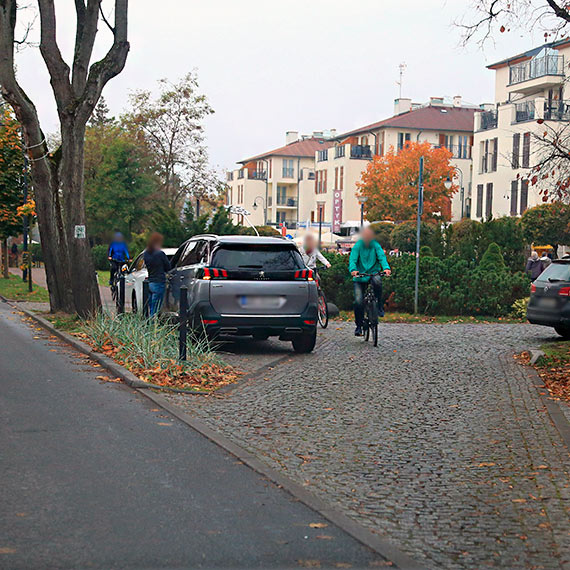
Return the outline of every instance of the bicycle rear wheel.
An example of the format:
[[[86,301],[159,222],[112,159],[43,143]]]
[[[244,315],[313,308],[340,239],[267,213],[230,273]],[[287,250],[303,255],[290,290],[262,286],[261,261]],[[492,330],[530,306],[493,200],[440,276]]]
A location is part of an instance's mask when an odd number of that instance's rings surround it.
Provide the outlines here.
[[[367,318],[365,318],[363,324],[363,337],[364,341],[368,342],[370,335],[370,325]]]
[[[318,320],[320,325],[323,329],[327,327],[329,318],[328,309],[326,298],[323,292],[319,290],[318,305]]]
[[[372,329],[372,333],[373,345],[374,346],[376,347],[378,344],[378,323],[374,324],[371,324],[370,328]]]

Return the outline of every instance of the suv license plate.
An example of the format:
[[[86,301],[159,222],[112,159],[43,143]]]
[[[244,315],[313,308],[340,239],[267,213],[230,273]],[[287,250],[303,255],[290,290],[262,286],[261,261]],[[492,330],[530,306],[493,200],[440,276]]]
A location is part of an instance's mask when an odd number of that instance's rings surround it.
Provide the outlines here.
[[[285,302],[285,298],[281,296],[239,296],[239,302],[242,308],[263,309],[276,309],[282,307]]]
[[[557,305],[557,300],[556,298],[548,297],[541,297],[543,298],[539,298],[539,304],[541,307],[548,308],[555,308]]]

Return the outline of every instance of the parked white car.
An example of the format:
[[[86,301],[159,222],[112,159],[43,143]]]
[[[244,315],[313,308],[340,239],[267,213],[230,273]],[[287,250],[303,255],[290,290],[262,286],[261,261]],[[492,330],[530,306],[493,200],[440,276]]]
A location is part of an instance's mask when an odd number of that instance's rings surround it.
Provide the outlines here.
[[[143,304],[142,300],[143,292],[142,292],[144,280],[148,277],[148,272],[144,263],[143,251],[133,261],[129,267],[125,275],[125,299],[126,303],[130,302],[131,306],[132,312],[136,313]],[[178,248],[164,248],[163,250],[170,262]]]

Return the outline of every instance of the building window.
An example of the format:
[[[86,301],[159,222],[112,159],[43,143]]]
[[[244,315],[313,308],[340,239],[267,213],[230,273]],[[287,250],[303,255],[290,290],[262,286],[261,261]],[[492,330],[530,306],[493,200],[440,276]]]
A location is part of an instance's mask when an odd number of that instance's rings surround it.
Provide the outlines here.
[[[487,183],[486,192],[486,208],[485,210],[487,219],[490,219],[492,215],[493,193],[493,183]]]
[[[491,172],[495,172],[497,171],[498,159],[498,138],[494,138],[493,140],[492,138],[492,155],[491,168]]]
[[[283,170],[282,174],[283,178],[293,178],[294,176],[294,161],[291,159],[283,159]]]
[[[287,201],[287,187],[285,186],[277,186],[277,205],[286,205]]]
[[[513,134],[512,153],[512,169],[518,169],[520,164],[520,133]]]
[[[276,214],[276,221],[278,224],[285,223],[286,219],[286,212],[284,211],[277,211]]]
[[[232,205],[233,203],[232,198],[233,200],[233,189],[231,188],[229,188],[226,197],[226,205]]]
[[[526,131],[523,136],[522,162],[522,168],[528,168],[530,164],[530,153],[531,133]]]
[[[344,188],[344,168],[342,165],[340,168],[339,185],[338,189],[343,190]]]
[[[398,150],[400,150],[404,148],[406,144],[406,143],[410,142],[411,138],[411,137],[410,133],[398,133]]]
[[[468,135],[461,136],[461,134],[458,138],[458,153],[457,158],[466,159],[471,158],[469,152]]]
[[[528,193],[529,181],[527,180],[522,180],[521,185],[520,209],[520,214],[522,214],[527,210],[528,204]]]
[[[518,213],[518,180],[513,180],[511,183],[511,194],[510,215],[515,217]]]
[[[317,203],[317,222],[324,222],[325,220],[325,204],[321,203]]]
[[[483,191],[484,187],[483,184],[478,184],[477,187],[476,213],[476,217],[480,218],[482,217],[483,207]]]

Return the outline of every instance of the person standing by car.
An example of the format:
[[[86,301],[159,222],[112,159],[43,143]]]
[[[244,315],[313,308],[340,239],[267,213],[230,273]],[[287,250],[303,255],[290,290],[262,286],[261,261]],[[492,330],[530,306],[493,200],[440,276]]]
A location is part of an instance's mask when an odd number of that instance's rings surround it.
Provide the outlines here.
[[[149,238],[148,243],[143,255],[148,274],[149,288],[149,314],[151,317],[159,312],[164,296],[166,284],[166,274],[171,268],[170,263],[166,255],[162,250],[163,242],[163,237],[160,233],[154,232]]]
[[[356,327],[354,336],[362,336],[362,327],[364,316],[364,297],[368,282],[371,281],[374,294],[378,303],[379,316],[384,316],[384,312],[382,300],[382,278],[378,273],[383,270],[388,276],[392,273],[382,246],[375,239],[375,235],[372,229],[367,227],[362,230],[360,239],[351,250],[349,261],[349,270],[353,278],[355,299],[354,303],[355,321]],[[363,277],[358,275],[363,273],[370,274],[377,273],[372,277]]]
[[[124,236],[119,232],[115,232],[113,240],[109,246],[108,253],[108,259],[110,263],[110,274],[109,285],[113,284],[115,276],[120,269],[120,266],[129,260],[129,253]]]
[[[325,267],[329,268],[331,265],[329,262],[319,250],[317,246],[317,242],[314,235],[311,233],[307,233],[304,238],[301,253],[305,264],[309,269],[316,270],[317,266],[317,261],[320,261]]]
[[[551,258],[547,255],[546,251],[545,250],[540,258],[539,258],[542,263],[543,267],[543,270],[545,270],[552,262]]]
[[[532,251],[531,255],[527,262],[526,266],[525,271],[530,277],[534,281],[538,278],[545,268],[536,251]]]

